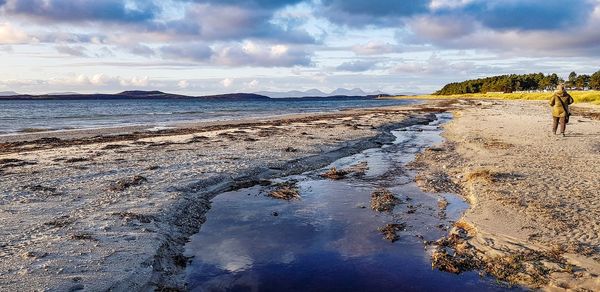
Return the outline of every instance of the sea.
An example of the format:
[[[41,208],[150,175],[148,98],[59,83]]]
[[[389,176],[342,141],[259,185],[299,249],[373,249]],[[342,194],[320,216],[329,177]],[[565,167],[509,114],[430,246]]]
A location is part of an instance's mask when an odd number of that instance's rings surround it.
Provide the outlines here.
[[[192,122],[233,120],[247,118],[256,118],[298,113],[325,112],[332,112],[355,108],[363,108],[398,105],[413,104],[419,102],[414,100],[393,100],[362,98],[306,99],[295,99],[277,98],[279,99],[239,101],[180,99],[148,100],[137,99],[121,100],[0,100],[0,135],[9,135],[17,133],[101,128],[125,126],[137,126],[168,127],[179,123]]]

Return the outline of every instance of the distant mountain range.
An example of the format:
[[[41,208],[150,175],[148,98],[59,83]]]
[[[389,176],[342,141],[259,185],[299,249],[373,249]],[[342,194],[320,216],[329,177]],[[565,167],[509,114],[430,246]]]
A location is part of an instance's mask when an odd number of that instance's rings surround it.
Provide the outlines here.
[[[327,93],[317,89],[312,89],[305,91],[296,91],[298,90],[284,92],[280,92],[264,91],[256,92],[256,94],[267,96],[273,98],[291,98],[314,97],[326,97],[341,96],[358,97],[373,96],[384,95],[386,94],[380,91],[372,92],[366,92],[361,89],[357,88],[353,89],[347,89],[339,88],[329,93]]]
[[[192,99],[215,100],[268,100],[270,97],[249,93],[237,93],[217,95],[201,96],[191,96],[167,93],[159,91],[124,91],[124,92],[113,94],[89,94],[67,93],[57,93],[38,95],[32,95],[26,94],[22,95],[9,93],[5,95],[0,95],[0,100],[78,100],[123,99]]]
[[[373,98],[384,94],[380,92],[367,93],[362,90],[357,88],[352,90],[342,89],[338,89],[329,93],[325,93],[319,90],[315,89],[304,91],[274,92],[241,93],[201,96],[192,96],[167,93],[159,91],[126,91],[114,94],[82,94],[71,92],[43,94],[42,95],[20,94],[11,91],[0,92],[0,100],[86,100],[115,99],[191,99],[214,100],[267,100],[271,98],[338,98],[342,97],[361,98],[368,97]]]

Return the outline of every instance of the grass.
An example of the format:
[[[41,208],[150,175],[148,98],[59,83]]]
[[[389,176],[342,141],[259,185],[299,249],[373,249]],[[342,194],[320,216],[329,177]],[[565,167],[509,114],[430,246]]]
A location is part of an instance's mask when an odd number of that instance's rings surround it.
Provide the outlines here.
[[[457,98],[466,99],[494,99],[517,100],[549,100],[553,93],[551,92],[542,92],[520,93],[499,93],[496,92],[492,93],[463,94],[457,95],[429,95],[407,96],[401,96],[393,97],[391,98],[406,99],[459,99]],[[600,106],[600,91],[568,91],[574,99],[576,103],[592,103]]]

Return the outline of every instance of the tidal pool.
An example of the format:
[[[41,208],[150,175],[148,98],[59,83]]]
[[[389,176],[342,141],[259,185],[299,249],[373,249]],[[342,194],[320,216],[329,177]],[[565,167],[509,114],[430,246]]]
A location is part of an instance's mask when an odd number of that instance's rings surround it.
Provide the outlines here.
[[[428,125],[418,125],[392,132],[397,138],[394,143],[340,159],[326,168],[296,176],[283,178],[277,181],[298,181],[300,200],[285,201],[267,197],[268,187],[258,186],[221,194],[214,198],[205,223],[186,247],[186,256],[194,257],[186,275],[189,289],[193,291],[480,291],[493,291],[510,290],[489,278],[483,278],[474,272],[455,275],[431,269],[430,252],[423,241],[439,239],[447,234],[447,230],[469,206],[460,198],[451,194],[425,194],[414,184],[414,173],[405,169],[405,165],[414,159],[416,154],[426,148],[442,142],[440,126],[452,117],[447,114],[439,114],[437,120]],[[380,213],[370,209],[371,192],[383,186],[400,198],[401,203],[391,212]],[[352,175],[345,179],[336,181],[323,179],[319,175],[334,166],[342,169],[366,162],[368,170],[360,175]],[[398,233],[401,238],[393,243],[384,239],[379,229],[389,223],[405,223],[406,229]],[[438,202],[443,197],[450,203],[444,213],[439,211]]]

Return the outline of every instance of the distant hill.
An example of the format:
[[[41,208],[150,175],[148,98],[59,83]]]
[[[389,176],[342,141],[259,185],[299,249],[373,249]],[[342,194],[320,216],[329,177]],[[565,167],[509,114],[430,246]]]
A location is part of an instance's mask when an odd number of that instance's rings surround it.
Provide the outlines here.
[[[77,95],[81,93],[73,92],[55,92],[53,93],[49,93],[45,95]]]
[[[269,99],[269,97],[261,95],[249,93],[238,93],[204,96],[191,96],[167,93],[159,91],[125,91],[114,94],[85,94],[69,93],[59,94],[61,93],[38,95],[20,95],[16,94],[0,95],[0,100],[112,100],[135,99],[192,99],[215,100],[233,100],[237,101],[248,100],[262,100]]]
[[[349,97],[364,97],[385,94],[381,91],[371,92],[366,92],[361,89],[357,88],[349,90],[347,89],[339,88],[329,93],[327,93],[317,89],[312,89],[305,91],[296,91],[298,90],[283,92],[278,92],[266,91],[256,92],[256,94],[268,96],[272,98],[294,98],[317,97],[340,97],[344,96]]]
[[[2,91],[1,93],[0,91],[0,96],[14,96],[19,94],[13,91]]]
[[[248,100],[268,100],[271,98],[270,97],[262,95],[250,93],[233,93],[231,94],[214,95],[197,97],[198,98],[208,100],[237,100],[241,101]]]

